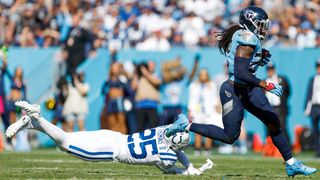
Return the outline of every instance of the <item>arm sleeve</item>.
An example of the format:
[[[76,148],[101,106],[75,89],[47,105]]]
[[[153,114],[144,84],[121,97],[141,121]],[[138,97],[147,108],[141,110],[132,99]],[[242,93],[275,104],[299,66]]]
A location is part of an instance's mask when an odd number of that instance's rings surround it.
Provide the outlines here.
[[[169,167],[165,166],[160,162],[156,162],[158,163],[155,163],[155,166],[165,173],[170,174],[181,174],[188,175],[188,173],[186,169],[182,168],[178,168],[174,166]]]
[[[175,151],[175,152],[177,156],[178,161],[186,168],[188,168],[191,164],[191,163],[186,155],[183,151]]]
[[[249,58],[237,57],[235,57],[235,68],[234,66],[235,76],[236,78],[254,86],[258,87],[260,83],[261,80],[256,77],[252,74],[251,74],[249,70],[249,66],[251,61]]]
[[[172,167],[170,168],[165,170],[164,172],[168,174],[181,174],[188,175],[188,174],[187,170],[183,168]]]

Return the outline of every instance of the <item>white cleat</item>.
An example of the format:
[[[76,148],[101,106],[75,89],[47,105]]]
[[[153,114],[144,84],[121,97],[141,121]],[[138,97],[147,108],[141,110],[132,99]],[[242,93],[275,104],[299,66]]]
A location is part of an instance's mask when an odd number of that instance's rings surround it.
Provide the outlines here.
[[[35,104],[30,104],[26,101],[17,101],[16,100],[15,105],[21,108],[25,111],[27,115],[31,117],[32,118],[41,116],[40,115],[41,109],[39,105]]]
[[[23,129],[24,129],[29,126],[28,125],[31,119],[27,115],[23,116],[18,120],[14,123],[8,127],[5,133],[5,135],[7,138],[11,138],[12,137],[18,132]]]

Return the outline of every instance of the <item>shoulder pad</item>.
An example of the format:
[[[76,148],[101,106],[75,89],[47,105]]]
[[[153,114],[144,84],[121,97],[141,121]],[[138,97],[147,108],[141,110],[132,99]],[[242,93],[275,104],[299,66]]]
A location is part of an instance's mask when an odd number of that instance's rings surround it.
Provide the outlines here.
[[[255,34],[248,30],[238,30],[235,37],[237,42],[241,45],[245,45],[258,46],[258,45],[260,42],[260,40],[258,38]]]

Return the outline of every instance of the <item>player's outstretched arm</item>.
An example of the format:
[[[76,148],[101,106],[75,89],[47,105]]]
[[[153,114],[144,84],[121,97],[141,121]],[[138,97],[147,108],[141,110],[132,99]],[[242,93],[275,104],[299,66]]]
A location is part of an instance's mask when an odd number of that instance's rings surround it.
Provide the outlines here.
[[[202,173],[201,171],[197,169],[192,166],[191,166],[187,168],[178,168],[175,166],[173,166],[169,168],[162,168],[164,167],[160,164],[155,165],[165,173],[170,174],[189,175],[201,175]]]
[[[168,174],[172,174],[187,175],[201,175],[206,171],[213,168],[213,162],[209,159],[207,159],[205,163],[198,169],[194,168],[192,165],[187,168],[178,168],[174,166],[169,168],[163,168],[163,166],[161,166],[161,163],[156,165],[156,166],[164,172]]]
[[[167,167],[163,166],[163,162],[159,163],[156,164],[156,166],[164,172],[170,174],[190,175],[200,175],[207,170],[212,168],[213,164],[211,160],[207,159],[206,163],[202,165],[199,169],[193,167],[192,163],[191,163],[186,155],[183,151],[179,151],[177,150],[175,151],[179,162],[185,167],[183,168],[178,168],[174,166],[169,168],[165,168]]]
[[[209,159],[207,159],[205,164],[204,164],[198,169],[193,167],[192,163],[189,160],[187,156],[184,152],[185,151],[177,151],[177,150],[175,151],[179,162],[186,168],[185,174],[188,175],[200,175],[207,170],[212,168],[213,164],[213,162]]]
[[[175,150],[175,152],[177,156],[178,161],[186,168],[184,173],[187,175],[200,175],[203,173],[201,172],[197,169],[193,167],[192,163],[190,162],[188,158],[184,152],[185,151],[179,150]]]

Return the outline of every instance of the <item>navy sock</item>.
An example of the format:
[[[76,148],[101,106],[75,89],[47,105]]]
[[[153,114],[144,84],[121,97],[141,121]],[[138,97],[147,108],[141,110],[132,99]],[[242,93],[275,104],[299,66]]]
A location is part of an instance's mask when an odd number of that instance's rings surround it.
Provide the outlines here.
[[[201,135],[212,139],[221,141],[226,143],[230,143],[228,136],[226,134],[223,129],[217,126],[213,125],[200,124],[192,123],[190,127],[190,131],[193,132],[197,133]]]
[[[292,158],[292,154],[291,149],[287,141],[286,137],[282,131],[278,131],[280,132],[274,133],[270,132],[270,135],[272,139],[273,143],[278,149],[280,152],[282,156],[285,161],[290,160],[288,159]]]

